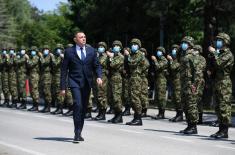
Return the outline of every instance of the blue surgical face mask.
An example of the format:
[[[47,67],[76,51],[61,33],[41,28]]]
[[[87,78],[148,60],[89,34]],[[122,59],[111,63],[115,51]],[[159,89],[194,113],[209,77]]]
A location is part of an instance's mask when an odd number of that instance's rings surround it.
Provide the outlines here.
[[[59,55],[63,52],[62,51],[61,49],[57,49],[56,51],[57,55]]]
[[[134,43],[131,47],[131,50],[134,54],[139,48],[139,46],[135,44]]]
[[[120,52],[121,48],[118,46],[114,46],[112,51],[115,53],[116,53]]]
[[[101,53],[105,52],[105,48],[103,47],[99,47],[98,50],[99,53]]]
[[[31,56],[36,56],[36,51],[31,51]]]
[[[188,43],[183,42],[181,45],[182,50],[185,51],[189,48],[189,47]]]
[[[43,52],[44,56],[47,56],[49,54],[49,50],[47,49],[46,48]]]
[[[157,55],[159,58],[163,55],[162,51],[157,51]]]
[[[216,46],[219,50],[220,49],[223,47],[223,41],[221,40],[217,40],[216,42]]]
[[[175,49],[173,49],[171,54],[172,54],[173,57],[176,57],[177,53],[177,50]]]
[[[21,50],[20,53],[22,55],[23,55],[27,52],[25,50]]]
[[[7,51],[5,50],[3,50],[2,54],[5,55],[7,54]]]
[[[9,52],[11,56],[12,55],[14,54],[14,50],[10,50]]]

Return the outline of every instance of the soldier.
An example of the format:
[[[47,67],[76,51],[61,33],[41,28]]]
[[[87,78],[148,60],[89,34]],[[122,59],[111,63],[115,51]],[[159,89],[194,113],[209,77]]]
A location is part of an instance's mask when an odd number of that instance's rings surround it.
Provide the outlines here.
[[[65,103],[69,108],[69,111],[64,114],[64,115],[68,116],[72,116],[72,106],[73,102],[72,100],[71,91],[69,90],[68,89],[64,98],[61,94],[60,96],[60,70],[61,64],[63,60],[64,56],[64,48],[62,44],[57,44],[55,50],[54,49],[54,54],[50,53],[52,66],[52,90],[55,90],[52,92],[52,96],[55,96],[56,108],[56,110],[50,113],[53,114],[63,114],[63,108]]]
[[[6,107],[4,106],[8,107],[10,106],[9,103],[10,94],[9,92],[8,77],[8,68],[6,62],[7,64],[7,57],[9,57],[8,55],[7,48],[3,48],[1,56],[1,70],[2,68],[1,79],[2,87],[4,98],[4,102],[2,106]]]
[[[124,58],[122,54],[120,53],[122,48],[122,44],[120,41],[116,40],[115,40],[112,45],[112,52],[107,51],[107,55],[109,58],[109,67],[111,87],[112,100],[113,100],[114,117],[112,119],[108,120],[108,122],[117,123],[121,123],[123,122],[122,115],[122,101],[121,97],[122,93],[122,85],[121,81],[122,81],[121,73],[123,69],[124,62]]]
[[[6,62],[8,69],[8,79],[9,91],[11,95],[12,105],[9,107],[13,108],[16,108],[17,106],[18,95],[17,88],[17,83],[16,70],[15,61],[16,55],[15,50],[14,48],[10,48],[9,51],[9,55],[7,57],[7,62]]]
[[[128,63],[128,56],[124,55],[124,69],[122,75],[122,80],[123,78],[122,85],[122,102],[125,107],[125,110],[123,112],[123,116],[127,116],[131,115],[130,110],[131,106],[131,102],[130,97],[131,96],[130,91],[130,71]],[[126,50],[130,53],[131,52],[130,48],[126,47],[125,49],[124,47],[124,54]]]
[[[144,48],[140,48],[140,50],[143,54],[145,56],[144,60],[141,65],[141,71],[142,69],[141,76],[141,93],[140,97],[142,106],[142,112],[141,117],[147,117],[147,110],[149,105],[148,94],[148,71],[150,64],[148,59],[147,58],[147,50]]]
[[[107,106],[107,84],[108,66],[108,58],[106,53],[107,49],[107,44],[104,42],[99,42],[98,45],[98,51],[99,55],[98,58],[100,65],[101,63],[102,69],[102,77],[103,83],[101,87],[98,87],[97,85],[98,90],[97,95],[98,93],[98,103],[97,105],[99,110],[98,114],[95,118],[95,120],[104,120],[107,118],[105,117]]]
[[[231,52],[229,47],[230,43],[230,37],[228,34],[224,33],[219,33],[216,37],[215,47],[209,46],[209,51],[214,55],[215,61],[215,68],[216,72],[215,83],[215,97],[218,111],[217,112],[218,119],[219,123],[219,131],[214,134],[211,135],[211,137],[216,138],[228,138],[228,131],[229,125],[231,122],[231,105],[232,89],[232,85],[231,81],[230,76],[234,62],[234,58]]]
[[[45,113],[50,112],[51,102],[52,102],[51,91],[51,83],[52,79],[51,74],[51,58],[52,52],[50,55],[50,49],[48,45],[44,45],[43,49],[43,53],[38,52],[41,67],[41,71],[40,77],[41,75],[42,88],[42,92],[44,97],[45,103],[44,108],[39,112]]]
[[[167,70],[168,62],[164,55],[165,54],[165,50],[163,47],[159,47],[156,49],[157,51],[155,56],[152,56],[152,59],[154,63],[156,75],[155,84],[155,98],[154,102],[157,103],[159,111],[158,115],[155,115],[157,116],[152,118],[157,119],[164,119],[165,117],[166,98],[166,94],[167,82],[166,76]]]
[[[173,46],[172,44],[172,50],[168,56],[167,54],[167,58],[169,62],[170,78],[172,85],[173,92],[172,97],[173,95],[172,102],[175,104],[176,116],[170,119],[169,120],[169,121],[176,122],[183,121],[183,108],[181,102],[181,97],[180,93],[181,89],[180,78],[180,71],[179,54],[179,45],[174,44]]]
[[[26,56],[25,58],[26,52],[26,48],[23,46],[21,46],[19,53],[19,55],[17,57],[15,62],[17,67],[16,71],[17,75],[17,80],[18,92],[19,102],[21,102],[21,105],[17,108],[20,109],[26,109],[26,79],[27,78],[26,75]]]
[[[187,125],[185,129],[180,131],[180,133],[189,134],[197,134],[198,113],[197,103],[198,97],[198,95],[197,90],[198,86],[196,81],[198,81],[196,74],[196,64],[198,64],[197,59],[194,59],[194,54],[193,56],[194,50],[193,51],[194,43],[194,39],[190,36],[186,36],[182,39],[181,44],[182,53],[180,62],[181,64],[180,76],[181,80],[181,101],[183,105],[186,117]]]
[[[197,124],[203,124],[203,103],[202,99],[205,85],[204,74],[206,67],[206,59],[201,55],[203,52],[202,47],[200,45],[196,45],[192,48],[194,48],[194,52],[193,55],[195,56],[194,59],[197,64],[194,65],[198,68],[196,68],[196,74],[197,78],[195,78],[199,81],[196,81],[198,87],[197,88],[197,95],[198,95],[197,99],[198,109],[199,119]]]
[[[32,46],[29,52],[30,52],[30,57],[27,55],[25,55],[25,57],[27,60],[26,62],[29,73],[29,83],[31,90],[30,88],[30,93],[33,100],[33,106],[27,111],[38,111],[39,97],[39,91],[38,87],[39,83],[39,57],[37,56],[38,50],[36,46]]]
[[[139,39],[135,38],[133,38],[130,43],[131,43],[131,54],[127,51],[126,50],[124,54],[128,56],[128,63],[130,70],[130,80],[131,98],[131,104],[132,108],[134,111],[134,119],[131,121],[126,123],[126,125],[142,125],[142,120],[141,116],[142,112],[141,95],[141,83],[142,81],[141,76],[142,70],[141,66],[145,59],[144,54],[139,50],[141,47],[141,42]]]

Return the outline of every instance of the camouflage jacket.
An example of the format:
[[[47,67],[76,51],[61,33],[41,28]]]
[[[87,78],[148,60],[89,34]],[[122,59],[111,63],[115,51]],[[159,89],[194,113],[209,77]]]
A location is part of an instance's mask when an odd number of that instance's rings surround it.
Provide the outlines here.
[[[29,70],[29,73],[32,74],[37,73],[38,75],[39,71],[39,57],[37,56],[33,56],[35,57],[31,57],[31,58],[27,60],[27,66]]]
[[[156,75],[156,78],[166,78],[168,63],[167,59],[163,56],[161,58],[157,58],[154,62],[155,71]]]
[[[195,85],[197,85],[197,86],[203,83],[204,83],[204,72],[206,68],[206,61],[204,57],[202,55],[198,54],[192,54],[194,55],[194,59],[193,59],[195,66],[196,70],[195,68]]]
[[[142,69],[141,76],[141,77],[146,78],[147,78],[148,74],[148,70],[150,65],[149,60],[145,57],[144,56],[144,61],[142,61],[141,66],[141,71]]]
[[[173,59],[175,60],[169,61],[169,67],[171,75],[170,73],[171,80],[172,79],[177,79],[175,78],[179,79],[180,77],[180,64],[178,59]]]
[[[104,54],[100,54],[98,57],[99,62],[102,68],[102,70],[103,76],[108,74],[108,58],[106,54],[107,53],[102,53]]]
[[[115,75],[119,76],[120,75],[121,77],[121,72],[123,71],[124,63],[124,56],[120,53],[117,54],[116,53],[114,57],[109,59],[110,63],[109,62],[110,71],[110,75],[113,76],[117,76]]]
[[[133,77],[140,77],[142,73],[143,69],[142,67],[142,63],[144,63],[145,59],[145,58],[142,52],[138,50],[135,54],[133,54],[129,55],[128,60],[128,64],[130,71],[130,76]]]
[[[17,73],[22,74],[26,74],[26,61],[27,61],[25,57],[26,56],[19,56],[21,57],[17,57],[15,60],[15,63],[17,68],[16,72],[17,70]]]
[[[9,73],[15,73],[16,69],[16,63],[15,65],[16,58],[17,57],[13,56],[9,58],[9,60],[8,58],[6,62],[8,69]]]
[[[51,59],[52,70],[51,68],[53,76],[59,75],[60,77],[61,67],[62,61],[63,59],[59,56],[52,56]]]
[[[49,73],[51,70],[51,56],[49,55],[46,56],[44,57],[45,56],[41,57],[40,57],[39,61],[40,59],[41,71],[42,74]]]

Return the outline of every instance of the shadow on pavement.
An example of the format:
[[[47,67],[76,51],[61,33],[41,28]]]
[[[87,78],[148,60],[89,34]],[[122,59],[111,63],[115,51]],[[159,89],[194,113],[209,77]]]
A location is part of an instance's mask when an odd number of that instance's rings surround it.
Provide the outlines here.
[[[66,142],[70,142],[69,143],[73,142],[73,138],[59,137],[37,137],[33,139],[39,140],[52,141]]]

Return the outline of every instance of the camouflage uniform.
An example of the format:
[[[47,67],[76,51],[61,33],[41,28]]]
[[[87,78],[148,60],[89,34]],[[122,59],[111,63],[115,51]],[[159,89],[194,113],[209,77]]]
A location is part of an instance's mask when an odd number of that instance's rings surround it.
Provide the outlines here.
[[[8,68],[6,62],[7,64],[7,56],[8,58],[7,50],[5,49],[2,50],[6,52],[4,53],[2,53],[1,60],[1,77],[2,89],[4,97],[4,101],[3,106],[8,106],[9,108],[9,99],[10,95],[8,83]]]
[[[157,58],[154,62],[156,76],[155,83],[155,101],[154,101],[158,106],[159,112],[157,116],[156,115],[156,119],[164,119],[165,117],[166,98],[166,94],[167,82],[166,76],[167,70],[168,62],[164,55],[165,54],[165,50],[163,47],[159,47],[158,46],[157,51],[160,51],[164,54],[160,57],[157,57]]]
[[[201,55],[202,53],[202,47],[199,45],[195,45],[194,48],[195,53],[192,54],[196,57],[194,59],[197,64],[195,64],[196,68],[196,76],[197,81],[195,82],[198,87],[197,88],[197,96],[198,94],[197,100],[199,116],[198,124],[202,124],[203,107],[202,97],[203,95],[205,84],[204,76],[204,72],[206,68],[206,62],[205,58]]]
[[[51,55],[49,53],[49,49],[48,45],[44,45],[43,51],[43,55],[40,55],[40,59],[39,59],[41,67],[40,73],[42,85],[42,90],[45,102],[44,108],[39,112],[50,112],[50,108],[52,99],[51,92],[51,83],[52,79],[51,70]],[[48,52],[46,55],[45,51],[48,50]]]
[[[9,50],[14,52],[12,53],[10,53],[10,57],[7,59],[8,75],[8,80],[9,90],[11,95],[12,103],[11,107],[12,107],[16,108],[16,104],[18,99],[17,84],[16,69],[15,61],[16,57],[15,54],[15,50],[12,48]]]
[[[32,46],[30,50],[30,57],[31,58],[27,59],[27,66],[29,73],[29,77],[30,93],[33,100],[33,107],[28,110],[30,111],[38,111],[39,95],[39,87],[38,89],[39,83],[39,57],[37,55],[38,50],[37,47],[33,46]],[[32,54],[35,52],[37,54]]]
[[[122,75],[122,102],[125,107],[125,110],[123,112],[123,116],[126,116],[131,115],[130,110],[131,104],[131,100],[130,95],[131,97],[130,88],[130,71],[128,63],[128,56],[124,56],[124,69]],[[124,48],[124,52],[126,49],[129,53],[130,51],[131,53],[130,48],[126,47],[128,48]]]
[[[147,109],[149,105],[148,94],[148,71],[150,64],[146,56],[147,56],[147,52],[146,49],[142,48],[140,50],[145,56],[144,61],[142,62],[140,67],[142,71],[141,72],[141,76],[140,74],[141,78],[141,89],[140,98],[142,106],[142,117],[145,116],[147,116]]]
[[[124,62],[124,58],[120,51],[115,51],[113,57],[109,58],[109,70],[110,74],[111,90],[112,98],[113,102],[113,107],[115,115],[109,122],[115,123],[119,123],[122,122],[122,95],[122,85],[121,81],[122,81],[121,73],[123,70]],[[121,50],[122,46],[122,45],[120,41],[114,41],[113,43],[113,47],[119,47]]]
[[[215,83],[215,97],[218,111],[217,112],[218,119],[219,123],[219,131],[211,136],[211,137],[218,138],[228,138],[228,128],[231,122],[231,107],[232,87],[232,83],[230,77],[231,72],[234,64],[234,57],[231,52],[228,46],[230,45],[230,36],[224,33],[219,33],[216,38],[218,42],[220,39],[222,42],[222,46],[221,48],[217,47],[217,50],[213,53],[215,57],[215,68],[216,72]]]
[[[175,122],[182,121],[183,119],[183,108],[181,102],[181,96],[180,92],[181,90],[180,75],[180,71],[179,54],[179,46],[177,45],[173,45],[172,48],[173,51],[174,49],[176,53],[175,54],[171,53],[172,58],[173,59],[169,61],[170,79],[170,80],[172,84],[172,102],[175,104],[176,116],[170,119],[170,121]]]
[[[20,52],[20,53],[17,57],[15,61],[16,67],[17,79],[18,93],[19,101],[21,102],[21,106],[20,104],[19,109],[26,109],[26,82],[25,84],[27,76],[26,75],[26,61],[27,61],[25,57],[26,48],[22,46]]]
[[[131,40],[131,45],[133,46],[137,45],[138,47],[139,48],[135,50],[132,49],[132,51],[130,55],[128,55],[128,63],[130,70],[130,80],[131,98],[131,104],[132,108],[134,111],[134,119],[130,122],[128,122],[125,124],[130,125],[142,125],[141,115],[142,113],[141,94],[141,84],[142,80],[141,78],[142,70],[143,72],[142,66],[145,60],[144,54],[139,50],[140,46],[141,48],[141,43],[139,39],[135,38]]]
[[[98,91],[97,93],[98,95],[98,102],[97,107],[98,105],[99,112],[95,119],[98,120],[105,120],[105,116],[107,107],[107,90],[108,84],[107,86],[108,81],[107,77],[108,73],[108,58],[106,53],[105,53],[107,49],[107,44],[104,42],[99,42],[98,45],[98,51],[99,55],[98,58],[100,65],[101,63],[102,69],[102,80],[103,82],[101,87],[96,86]],[[104,49],[104,51],[100,50],[99,49],[99,48]]]
[[[61,70],[60,69],[64,54],[63,56],[64,49],[63,46],[64,45],[58,44],[57,43],[56,48],[54,52],[54,55],[51,55],[52,73],[52,90],[55,90],[53,91],[52,92],[52,96],[55,96],[55,101],[57,105],[55,106],[57,106],[56,110],[51,113],[54,114],[63,114],[63,108],[65,102],[71,111],[72,107],[71,107],[73,103],[71,91],[69,90],[66,91],[65,97],[61,95],[60,94],[60,74]],[[65,114],[66,115],[69,113]]]
[[[181,101],[184,107],[184,109],[186,116],[187,124],[188,124],[187,128],[179,132],[186,134],[197,134],[197,131],[198,113],[197,103],[198,99],[198,93],[197,91],[193,91],[193,87],[198,88],[197,84],[199,84],[196,82],[201,80],[196,78],[199,77],[196,75],[197,69],[196,71],[197,67],[196,65],[201,62],[198,62],[198,61],[193,54],[194,52],[193,48],[194,44],[194,40],[191,36],[187,36],[182,39],[182,47],[184,45],[183,44],[187,44],[189,46],[186,50],[185,48],[185,53],[182,53],[181,58],[180,78],[181,80]]]

